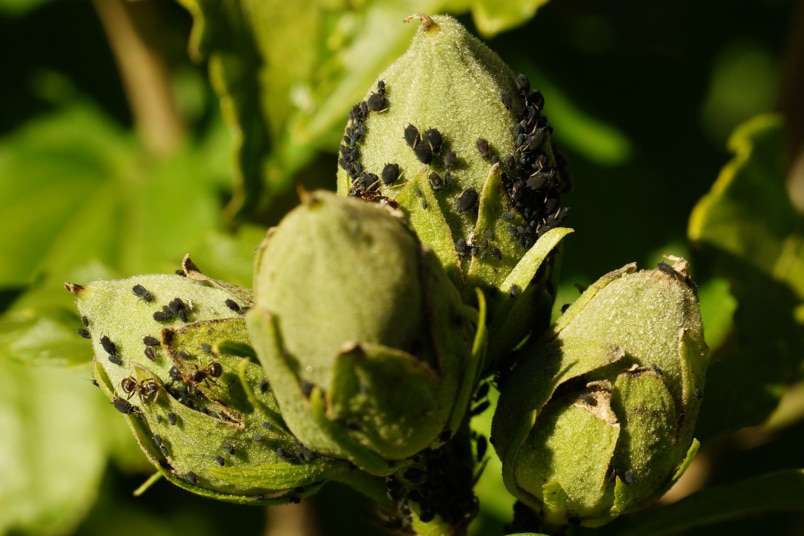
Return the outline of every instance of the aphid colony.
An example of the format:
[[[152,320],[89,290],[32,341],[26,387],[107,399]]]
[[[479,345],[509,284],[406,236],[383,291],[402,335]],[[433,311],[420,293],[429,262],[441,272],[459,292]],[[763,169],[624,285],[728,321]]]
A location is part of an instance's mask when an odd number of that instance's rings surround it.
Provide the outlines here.
[[[570,181],[561,156],[545,146],[545,141],[552,130],[541,112],[544,106],[544,98],[539,91],[531,92],[529,80],[523,73],[515,77],[516,95],[504,90],[499,97],[507,111],[514,110],[514,97],[522,111],[511,133],[515,143],[515,153],[502,157],[495,153],[486,138],[478,137],[475,143],[479,156],[491,165],[500,163],[503,167],[501,174],[503,184],[508,194],[508,205],[502,219],[510,222],[506,229],[520,246],[527,249],[548,230],[561,225],[570,210],[561,206],[561,195],[570,191]],[[386,84],[382,80],[366,100],[355,105],[349,115],[348,125],[340,147],[339,166],[345,170],[351,181],[350,195],[369,201],[397,204],[382,193],[384,188],[395,185],[406,173],[396,162],[386,163],[378,175],[371,170],[364,169],[361,157],[361,144],[367,131],[367,120],[370,114],[385,112],[389,106]],[[428,180],[433,192],[449,191],[454,183],[452,170],[460,156],[453,150],[448,150],[446,134],[432,127],[421,130],[415,125],[409,123],[401,133],[407,145],[421,164],[431,167]],[[459,256],[471,255],[500,260],[503,256],[498,248],[481,244],[475,236],[473,243],[461,238],[454,245]],[[453,209],[459,214],[475,214],[479,199],[477,191],[472,187],[460,190]],[[427,210],[428,204],[417,187],[413,193],[420,198],[421,207]],[[515,225],[512,212],[518,213],[524,220],[524,224]],[[558,167],[550,166],[551,153]]]

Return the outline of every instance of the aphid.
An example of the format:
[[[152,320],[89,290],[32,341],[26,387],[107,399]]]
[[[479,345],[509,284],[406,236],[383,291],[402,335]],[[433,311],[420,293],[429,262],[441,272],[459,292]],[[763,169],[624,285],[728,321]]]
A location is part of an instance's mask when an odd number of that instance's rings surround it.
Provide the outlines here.
[[[263,380],[259,382],[258,388],[261,393],[264,393],[268,391],[269,386],[269,382],[267,380]]]
[[[153,439],[154,443],[158,446],[161,446],[162,444],[162,439],[160,435],[159,434],[155,434],[153,435]]]
[[[427,130],[424,134],[423,139],[427,144],[430,148],[433,154],[438,154],[442,148],[443,139],[439,131],[435,127]]]
[[[256,441],[260,442],[265,440],[265,436],[259,433],[254,433],[253,435],[253,439]]]
[[[170,310],[167,306],[163,306],[162,310],[157,312],[153,313],[153,317],[155,321],[162,322],[166,322],[172,320],[175,316]]]
[[[382,111],[386,108],[386,100],[384,94],[376,93],[372,92],[367,101],[367,106],[369,110],[377,112]]]
[[[509,294],[511,297],[515,297],[519,295],[522,291],[520,287],[517,285],[512,285],[509,290]]]
[[[89,320],[87,316],[82,316],[82,321],[83,325],[88,327],[89,325]]]
[[[238,313],[241,311],[241,307],[234,300],[230,299],[227,298],[224,303],[231,310]]]
[[[404,130],[404,135],[406,142],[411,148],[415,149],[418,144],[421,140],[418,129],[414,125],[409,124]]]
[[[122,366],[122,360],[116,355],[109,354],[108,356],[108,360],[112,363],[119,366]]]
[[[110,340],[108,336],[105,335],[101,337],[100,342],[103,349],[111,356],[116,356],[116,347],[114,343]]]
[[[300,384],[301,390],[305,397],[309,397],[314,387],[314,384],[308,381],[304,380],[302,380]]]
[[[140,284],[138,284],[132,287],[132,292],[137,296],[146,302],[152,302],[154,298],[152,294]]]
[[[516,163],[515,159],[513,155],[506,156],[504,161],[506,165],[509,169],[514,169]]]
[[[188,319],[186,306],[183,301],[179,298],[174,298],[168,305],[170,312],[181,319],[183,322],[187,322]]]
[[[515,81],[517,88],[520,92],[523,97],[528,95],[530,91],[530,83],[526,75],[520,72],[516,77]]]
[[[234,455],[235,450],[233,445],[229,443],[225,443],[222,448],[230,455]]]
[[[89,339],[91,338],[90,332],[87,329],[83,328],[79,328],[78,327],[77,332],[80,336],[84,338]]]
[[[384,96],[386,92],[386,86],[384,81],[383,80],[379,80],[377,84],[378,92],[379,94]]]
[[[429,145],[425,143],[418,143],[413,150],[415,155],[419,161],[425,164],[429,164],[432,159],[432,151]]]
[[[623,475],[623,480],[626,484],[630,485],[634,484],[634,483],[636,479],[634,474],[631,470],[627,470]]]
[[[694,390],[694,395],[696,398],[696,399],[700,400],[703,398],[703,394],[701,389],[697,387]]]
[[[569,308],[571,304],[567,303],[561,306],[561,313],[565,313],[568,308]]]
[[[186,474],[186,479],[192,484],[196,484],[197,482],[197,477],[195,473],[191,471],[187,473]]]
[[[162,416],[157,414],[156,419],[157,424],[161,424],[163,420]]]
[[[210,354],[212,351],[211,346],[207,343],[202,343],[201,346],[202,351],[207,354]]]
[[[485,160],[489,160],[491,155],[490,154],[489,145],[487,140],[483,138],[478,138],[476,141],[476,146],[481,157]]]
[[[152,347],[146,347],[144,350],[144,355],[150,360],[154,362],[156,358],[154,350]]]
[[[147,346],[159,346],[160,344],[160,340],[152,336],[145,336],[142,341]]]
[[[466,242],[462,237],[455,242],[456,251],[459,256],[463,256],[467,255],[468,251]]]
[[[384,185],[389,185],[394,183],[399,177],[399,168],[398,164],[394,163],[387,163],[384,167],[381,173],[381,179]]]
[[[120,412],[124,414],[132,414],[140,412],[137,407],[132,405],[128,400],[118,397],[114,397],[112,403],[115,408]]]
[[[182,277],[186,277],[186,274],[183,269],[177,269],[174,271],[175,275],[177,275]]]
[[[225,465],[225,461],[223,457],[219,455],[216,455],[215,458],[216,463],[221,466],[223,466]]]
[[[478,194],[474,188],[466,188],[460,195],[456,203],[456,210],[458,213],[462,213],[472,209],[477,202],[478,198]]]
[[[421,205],[422,209],[426,210],[427,208],[427,203],[426,199],[421,199]]]
[[[453,151],[448,151],[444,156],[443,161],[443,165],[445,169],[449,169],[453,166],[457,159],[457,154]]]
[[[537,111],[541,111],[544,106],[544,98],[540,91],[537,90],[529,95],[528,99],[528,104],[533,107]]]
[[[511,110],[512,106],[512,100],[511,96],[509,92],[505,90],[503,90],[500,95],[502,103],[507,110]]]
[[[173,412],[169,412],[167,416],[170,425],[176,425],[178,420],[178,416]]]
[[[432,172],[428,177],[431,187],[435,190],[440,190],[443,186],[443,182],[440,176],[436,172]]]
[[[480,414],[484,412],[490,406],[490,402],[489,400],[485,400],[473,408],[470,413],[471,416],[475,416]]]
[[[166,446],[164,445],[160,445],[160,451],[165,458],[166,458],[169,456],[169,452]]]
[[[450,171],[446,171],[444,175],[444,186],[449,188],[452,184],[452,176]]]
[[[262,424],[262,426],[268,430],[273,430],[273,424],[267,421],[263,421]]]

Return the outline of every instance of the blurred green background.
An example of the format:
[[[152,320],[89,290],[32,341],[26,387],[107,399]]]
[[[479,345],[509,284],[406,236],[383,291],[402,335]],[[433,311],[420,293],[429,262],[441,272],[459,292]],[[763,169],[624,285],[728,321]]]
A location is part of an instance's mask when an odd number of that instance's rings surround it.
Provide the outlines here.
[[[714,360],[699,430],[705,448],[675,497],[771,472],[804,467],[802,360],[804,344],[803,148],[804,96],[804,3],[787,0],[600,2],[589,0],[299,1],[169,0],[0,0],[0,44],[5,51],[0,72],[0,479],[0,534],[383,534],[369,503],[348,489],[333,485],[299,505],[266,509],[232,506],[200,498],[161,482],[136,499],[131,494],[148,476],[149,467],[125,426],[90,380],[90,347],[74,333],[81,324],[62,283],[174,270],[186,252],[210,275],[250,286],[252,253],[263,233],[296,203],[295,185],[335,189],[336,151],[350,107],[364,95],[380,71],[404,51],[415,28],[400,21],[410,13],[452,13],[543,92],[557,142],[568,156],[574,184],[568,225],[577,230],[566,241],[558,306],[577,297],[577,288],[633,260],[648,268],[668,253],[691,256]],[[748,518],[688,529],[686,534],[804,534],[804,484],[795,479],[787,501],[743,509]],[[478,487],[482,507],[473,534],[499,534],[510,518],[512,500],[500,485],[493,460]],[[614,524],[600,533],[619,534],[650,521],[651,515]],[[719,188],[689,216],[720,175]],[[750,495],[771,497],[760,484]],[[476,426],[487,431],[488,411]],[[734,129],[748,122],[727,147]]]

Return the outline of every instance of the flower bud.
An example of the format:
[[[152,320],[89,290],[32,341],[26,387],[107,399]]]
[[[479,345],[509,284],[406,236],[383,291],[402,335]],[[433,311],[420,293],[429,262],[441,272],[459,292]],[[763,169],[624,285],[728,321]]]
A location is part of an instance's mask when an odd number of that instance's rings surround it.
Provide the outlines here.
[[[695,285],[689,278],[686,260],[676,258],[675,265],[659,264],[659,269],[636,272],[633,263],[598,280],[559,318],[549,335],[528,343],[518,354],[516,367],[501,383],[501,394],[492,427],[493,442],[502,461],[504,480],[510,492],[541,515],[548,525],[562,525],[573,519],[588,527],[603,524],[620,515],[644,507],[659,497],[681,474],[698,448],[692,436],[702,396],[707,358]]]
[[[66,284],[67,289],[77,296],[77,304],[95,352],[94,374],[97,384],[127,420],[145,455],[168,480],[195,493],[237,503],[284,503],[315,491],[326,479],[350,470],[345,463],[322,458],[295,439],[284,426],[274,398],[259,364],[248,357],[250,349],[243,315],[251,305],[249,291],[204,277],[187,258],[185,262],[185,275],[149,275],[114,281],[96,281],[86,286]]]
[[[303,443],[324,454],[345,459],[372,474],[390,474],[396,462],[447,439],[461,421],[482,360],[482,330],[476,337],[478,318],[477,311],[464,305],[432,252],[421,245],[402,217],[386,207],[321,191],[302,195],[302,204],[288,214],[276,228],[270,231],[257,253],[254,285],[256,306],[247,316],[248,329],[288,427]]]
[[[474,300],[475,288],[503,290],[489,293],[491,317],[496,320],[488,332],[499,340],[489,348],[503,354],[526,336],[519,325],[505,321],[510,317],[529,318],[538,307],[550,270],[534,286],[540,287],[520,296],[517,290],[527,291],[545,256],[524,259],[525,254],[552,229],[560,226],[569,209],[562,207],[561,196],[569,190],[569,178],[551,143],[551,129],[542,113],[545,101],[539,91],[531,92],[527,77],[516,74],[495,54],[451,17],[414,15],[422,23],[407,52],[383,72],[364,100],[352,109],[340,150],[338,185],[339,193],[397,205],[405,212],[422,241],[434,251],[467,302]],[[548,254],[569,230],[548,237],[542,248]],[[549,310],[553,294],[543,308]],[[508,280],[517,271],[517,281]]]

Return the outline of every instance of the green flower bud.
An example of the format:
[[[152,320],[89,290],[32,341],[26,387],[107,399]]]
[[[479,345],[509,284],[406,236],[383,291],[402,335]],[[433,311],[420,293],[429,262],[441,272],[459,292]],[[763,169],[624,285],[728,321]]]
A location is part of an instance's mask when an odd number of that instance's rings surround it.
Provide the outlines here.
[[[474,300],[474,288],[501,290],[490,305],[492,319],[490,351],[504,354],[528,333],[523,324],[509,319],[528,318],[527,329],[532,328],[534,311],[541,311],[546,328],[554,295],[545,292],[551,272],[543,270],[539,280],[528,289],[545,257],[569,230],[548,232],[559,227],[568,211],[561,205],[561,196],[569,190],[569,178],[551,143],[551,129],[542,113],[544,99],[538,91],[532,93],[526,76],[516,74],[495,54],[451,17],[415,15],[422,23],[407,52],[383,72],[364,100],[352,109],[340,150],[338,186],[339,193],[397,205],[405,212],[422,241],[433,249],[466,301]],[[537,240],[545,240],[538,255],[525,257]]]
[[[198,494],[237,503],[284,503],[314,492],[326,480],[350,470],[345,463],[323,458],[298,442],[285,428],[269,386],[249,344],[243,315],[251,304],[249,292],[202,276],[187,258],[184,275],[149,275],[114,281],[96,281],[86,286],[66,284],[67,289],[77,296],[77,305],[86,325],[84,334],[92,338],[95,381],[125,418],[145,454],[163,476],[178,486]]]
[[[503,463],[504,482],[511,493],[540,514],[548,525],[561,525],[573,518],[588,526],[601,525],[623,513],[640,509],[658,498],[681,474],[698,448],[692,435],[700,404],[708,360],[696,290],[685,260],[678,258],[673,266],[661,263],[659,269],[636,272],[634,263],[606,275],[588,288],[558,320],[550,333],[540,340],[530,342],[519,352],[517,365],[501,385],[501,394],[492,426],[493,443]]]
[[[348,460],[371,474],[391,474],[395,462],[444,441],[459,426],[476,380],[484,346],[476,311],[464,305],[432,252],[421,245],[405,220],[389,208],[321,191],[303,195],[301,205],[289,213],[277,228],[271,230],[257,252],[254,286],[256,307],[246,316],[251,339],[271,383],[285,422],[296,437],[316,451]]]

